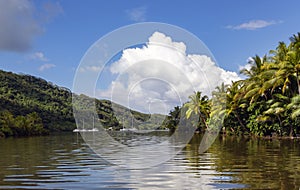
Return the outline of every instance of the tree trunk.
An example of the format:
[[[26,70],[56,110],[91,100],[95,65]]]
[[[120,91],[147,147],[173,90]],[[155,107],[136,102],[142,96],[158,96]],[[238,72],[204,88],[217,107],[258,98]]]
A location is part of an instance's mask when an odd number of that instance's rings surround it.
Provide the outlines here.
[[[293,130],[293,126],[291,124],[290,128],[290,132],[289,136],[292,137],[293,137],[294,131]]]
[[[206,127],[207,130],[208,128],[208,126],[206,122],[204,117],[200,114],[200,116],[199,114],[200,118]]]
[[[238,113],[237,115],[235,111],[234,113],[235,117],[239,120],[238,121],[242,127],[246,130],[246,127],[242,122],[239,116],[238,117]]]

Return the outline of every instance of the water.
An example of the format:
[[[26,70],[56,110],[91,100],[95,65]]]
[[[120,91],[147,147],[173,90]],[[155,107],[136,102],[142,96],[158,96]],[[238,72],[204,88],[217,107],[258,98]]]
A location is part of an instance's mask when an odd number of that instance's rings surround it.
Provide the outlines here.
[[[0,189],[15,189],[19,188],[26,189],[300,189],[300,143],[296,140],[271,140],[241,139],[228,137],[224,138],[219,137],[205,154],[199,154],[198,150],[201,137],[196,134],[191,142],[174,158],[155,167],[144,169],[125,169],[108,163],[93,153],[78,134],[74,133],[63,134],[43,137],[0,139]],[[167,138],[163,136],[155,137],[146,138],[147,142],[156,141],[160,138]],[[127,136],[128,140],[134,141]]]

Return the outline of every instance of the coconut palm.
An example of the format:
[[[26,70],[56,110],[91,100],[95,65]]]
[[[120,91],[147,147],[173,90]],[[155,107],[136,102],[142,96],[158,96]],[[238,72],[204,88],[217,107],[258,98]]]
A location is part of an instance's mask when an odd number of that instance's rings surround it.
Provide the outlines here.
[[[273,89],[280,87],[283,93],[285,93],[288,91],[293,94],[297,94],[300,95],[300,83],[299,79],[300,71],[300,32],[298,35],[294,35],[290,40],[292,41],[288,47],[284,42],[280,42],[275,50],[269,52],[274,55],[272,57],[272,62],[273,63],[269,64],[269,69],[275,70],[273,77],[271,77],[267,83],[273,86]]]
[[[258,121],[263,122],[272,121],[272,125],[273,124],[270,129],[276,131],[277,133],[281,133],[283,129],[283,122],[284,118],[286,115],[286,106],[290,99],[288,99],[290,98],[279,93],[277,94],[272,94],[273,98],[267,101],[266,104],[267,110],[262,113],[257,119]],[[278,123],[279,124],[277,128],[275,124],[276,123]],[[289,130],[292,131],[292,129]],[[277,122],[276,120],[277,118]]]
[[[294,97],[290,100],[292,101],[285,107],[291,112],[290,118],[293,120],[299,120],[300,112],[300,95],[298,95]],[[290,136],[294,135],[293,134],[293,125],[290,125]]]
[[[221,85],[216,87],[216,88],[212,93],[212,98],[211,107],[210,118],[221,115],[225,114],[226,116],[226,105],[227,101],[226,97],[227,93],[227,89],[231,86],[229,85],[225,85],[223,82]]]
[[[227,91],[227,98],[226,115],[228,116],[231,114],[235,115],[234,116],[238,121],[241,127],[245,130],[246,130],[246,127],[242,120],[241,116],[242,116],[241,110],[247,107],[247,104],[243,98],[244,94],[243,89],[245,86],[245,85],[244,81],[235,81],[231,86],[231,88],[228,88]]]
[[[291,103],[287,105],[287,109],[293,110],[292,111],[291,118],[294,119],[296,119],[299,115],[300,117],[300,96],[298,96],[300,95],[296,96],[291,99]]]
[[[201,96],[201,92],[195,92],[194,94],[189,96],[190,101],[183,106],[187,108],[186,115],[186,117],[189,118],[193,114],[199,115],[199,119],[205,126],[208,130],[208,126],[206,121],[209,116],[210,111],[210,107],[207,95]]]
[[[298,33],[298,36],[295,35],[291,38],[290,50],[287,54],[288,66],[285,70],[287,72],[296,80],[298,92],[298,95],[300,95],[300,83],[299,79],[300,71],[300,33]]]
[[[268,74],[264,72],[264,68],[268,60],[267,56],[266,55],[262,57],[262,58],[257,55],[254,57],[252,57],[252,61],[248,64],[252,65],[250,69],[243,69],[239,72],[249,77],[243,81],[244,84],[241,90],[243,95],[244,100],[245,99],[250,99],[250,104],[257,100],[258,98],[262,96],[266,96],[265,92],[267,89],[264,85],[267,75]]]
[[[252,59],[247,63],[251,65],[251,68],[249,69],[245,68],[241,70],[240,69],[240,73],[251,78],[254,77],[255,77],[260,73],[262,72],[263,66],[266,61],[267,61],[267,57],[266,55],[261,58],[261,57],[257,55],[253,57],[252,58]]]
[[[227,89],[231,86],[229,85],[225,85],[223,82],[221,85],[216,87],[216,88],[212,93],[212,97],[210,102],[211,106],[211,110],[210,112],[209,119],[208,124],[209,122],[210,129],[214,129],[218,130],[219,129],[223,126],[224,120],[225,116],[226,118],[227,111],[226,107],[227,103],[226,95],[227,93]]]

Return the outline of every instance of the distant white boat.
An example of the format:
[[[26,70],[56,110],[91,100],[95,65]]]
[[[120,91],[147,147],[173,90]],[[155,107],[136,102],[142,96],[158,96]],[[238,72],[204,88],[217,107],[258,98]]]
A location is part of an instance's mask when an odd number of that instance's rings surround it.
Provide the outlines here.
[[[73,132],[98,132],[99,131],[96,127],[95,129],[94,120],[94,116],[93,118],[93,128],[91,129],[85,129],[84,126],[84,119],[83,122],[83,128],[81,129],[78,128],[73,130]]]
[[[91,129],[85,130],[88,132],[96,132],[100,131],[96,128]]]
[[[90,130],[85,129],[81,129],[77,128],[78,129],[74,129],[73,132],[89,132]]]
[[[120,129],[120,131],[137,131],[137,129],[135,128],[124,128]]]
[[[124,117],[123,119],[123,124],[122,122],[123,128],[119,130],[124,132],[127,131],[135,131],[139,130],[133,127],[131,128],[125,128],[124,125]],[[132,116],[131,123],[132,121],[132,127],[133,125],[133,118]]]
[[[78,129],[74,129],[73,132],[80,132],[84,129],[81,129],[81,130],[77,128]]]
[[[73,132],[98,132],[99,130],[95,128],[91,129],[74,129]]]

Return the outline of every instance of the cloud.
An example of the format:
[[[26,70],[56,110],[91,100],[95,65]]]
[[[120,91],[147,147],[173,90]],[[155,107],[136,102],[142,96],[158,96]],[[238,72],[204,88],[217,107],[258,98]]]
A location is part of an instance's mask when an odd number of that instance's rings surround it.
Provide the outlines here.
[[[248,63],[242,66],[239,66],[239,69],[240,71],[246,69],[246,70],[250,70],[253,65],[250,63]]]
[[[39,67],[39,71],[42,71],[40,72],[47,70],[48,69],[50,69],[57,66],[53,64],[44,64]]]
[[[181,105],[188,100],[188,96],[195,91],[200,91],[207,95],[211,95],[212,90],[223,82],[227,84],[240,79],[236,73],[227,71],[217,66],[211,58],[205,55],[191,54],[186,54],[186,45],[182,42],[175,42],[169,37],[162,33],[156,32],[149,38],[148,43],[142,47],[138,48],[131,48],[123,50],[121,58],[110,66],[110,71],[112,75],[117,76],[108,88],[103,90],[98,89],[97,95],[101,98],[106,98],[123,105],[132,108],[145,112],[167,114],[175,105]]]
[[[249,64],[254,62],[254,61],[253,57],[248,57],[247,61],[246,59],[247,63],[249,63]]]
[[[145,6],[141,6],[143,7],[133,8],[135,9],[130,9],[125,11],[128,16],[130,19],[131,20],[135,22],[142,22],[146,20],[146,12],[147,10]]]
[[[252,20],[248,22],[247,22],[234,26],[231,25],[227,26],[227,28],[235,30],[254,30],[267,27],[273,25],[281,23],[281,21],[274,21],[258,20]]]
[[[30,59],[39,61],[46,62],[50,60],[46,57],[45,56],[43,52],[36,52],[30,55]]]
[[[11,1],[0,1],[0,21],[1,25],[0,30],[0,50],[13,51],[23,51],[28,49],[31,47],[31,43],[33,39],[36,35],[40,34],[42,30],[34,18],[34,8],[31,2],[26,0],[13,0]]]
[[[79,72],[99,72],[100,71],[102,67],[98,66],[87,66],[85,67],[80,67]]]
[[[1,25],[0,30],[0,50],[5,51],[9,51],[22,52],[27,50],[31,48],[34,38],[44,32],[44,28],[42,24],[47,21],[61,13],[62,13],[62,9],[59,3],[46,3],[42,9],[38,10],[36,6],[31,1],[27,0],[16,0],[2,1],[0,0],[0,21]]]

